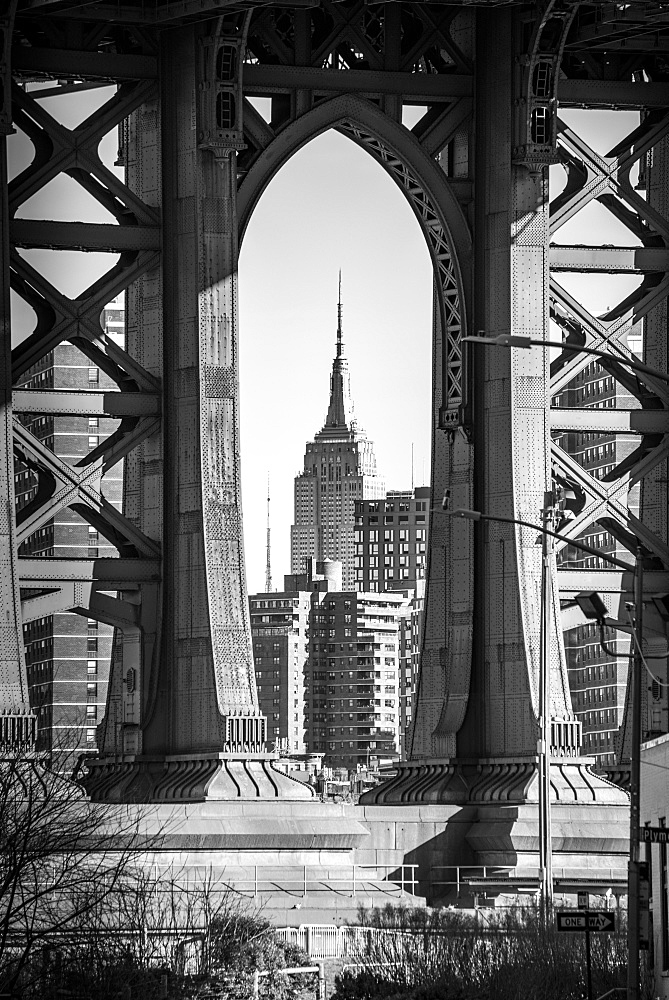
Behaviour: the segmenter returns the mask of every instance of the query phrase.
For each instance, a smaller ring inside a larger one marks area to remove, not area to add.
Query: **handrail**
[[[373,892],[394,895],[398,890],[402,894],[416,895],[418,883],[417,871],[420,865],[397,863],[393,864],[379,864],[339,866],[333,875],[329,872],[323,873],[321,866],[295,865],[288,866],[272,865],[235,865],[242,873],[249,871],[249,876],[232,874],[227,871],[222,872],[220,885],[240,895],[258,895],[277,892],[296,893],[306,896],[316,890],[324,890],[342,894],[348,892],[354,897],[361,892]],[[180,885],[200,884],[196,873],[195,877],[178,879]],[[395,878],[390,877],[394,872],[399,873]]]
[[[429,875],[429,881],[432,886],[453,886],[459,896],[463,886],[467,886],[479,880],[501,883],[508,882],[510,887],[514,881],[525,881],[532,884],[539,881],[539,869],[535,867],[520,868],[513,866],[492,865],[488,866],[466,865],[431,865]],[[618,882],[627,886],[627,868],[616,868],[598,869],[570,867],[553,868],[554,881],[590,882],[605,885]],[[435,876],[440,872],[453,872],[452,878],[440,878]]]

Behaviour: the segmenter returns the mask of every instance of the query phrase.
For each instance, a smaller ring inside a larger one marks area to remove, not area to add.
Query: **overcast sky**
[[[322,426],[326,414],[336,329],[338,270],[342,270],[345,344],[358,420],[375,444],[378,468],[389,489],[409,489],[413,476],[415,485],[428,483],[430,455],[432,273],[423,236],[404,196],[381,167],[349,139],[328,131],[295,155],[270,183],[251,219],[240,255],[239,282],[242,478],[248,591],[264,590],[268,474],[271,494],[272,575],[275,589],[283,586],[283,574],[289,572],[289,534],[293,516],[293,479],[302,468],[305,445]],[[27,250],[25,256],[68,295],[75,295],[111,265],[112,255]],[[22,209],[22,217],[112,221],[75,182],[62,174]],[[593,204],[557,235],[560,243],[638,243],[603,207]],[[638,122],[638,114],[627,112],[572,112],[562,115],[603,153]],[[563,275],[558,279],[595,313],[618,301],[638,279],[628,276],[602,277]],[[84,97],[45,99],[45,106],[71,128],[110,93],[100,89]],[[14,341],[22,339],[33,325],[31,311],[12,295]],[[20,134],[9,138],[13,173],[30,161],[31,144]],[[116,156],[116,135],[105,138],[100,153],[109,166]],[[561,168],[552,169],[552,181],[561,186]]]

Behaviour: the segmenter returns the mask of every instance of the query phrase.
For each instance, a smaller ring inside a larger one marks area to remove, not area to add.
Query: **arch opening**
[[[327,130],[307,143],[270,179],[250,216],[240,256],[240,343],[242,466],[247,574],[250,593],[264,590],[268,471],[270,479],[273,575],[275,588],[282,589],[284,573],[290,572],[289,528],[293,521],[293,480],[303,464],[305,445],[322,427],[327,409],[337,321],[337,274],[342,269],[343,333],[357,420],[376,447],[378,470],[389,491],[429,484],[430,472],[431,382],[433,270],[425,240],[405,198],[389,176],[357,144],[335,130]]]

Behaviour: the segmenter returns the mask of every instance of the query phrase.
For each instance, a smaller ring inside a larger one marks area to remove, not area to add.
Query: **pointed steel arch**
[[[439,317],[444,334],[443,377],[444,381],[439,424],[445,428],[466,424],[465,411],[467,396],[461,339],[470,305],[472,240],[465,217],[445,174],[434,159],[427,155],[411,132],[387,116],[369,101],[347,94],[323,102],[285,127],[259,156],[240,185],[238,199],[240,244],[254,209],[270,181],[284,164],[301,148],[318,135],[333,128],[350,138],[368,152],[394,180],[406,196],[424,234],[433,264]]]
[[[286,126],[265,147],[241,183],[238,194],[239,242],[268,183],[296,152],[318,135],[333,127],[365,149],[395,181],[406,196],[425,237],[433,264],[435,297],[433,364],[432,492],[437,499],[449,489],[454,505],[468,507],[473,503],[474,456],[468,428],[469,412],[466,378],[461,341],[471,309],[471,278],[472,240],[465,216],[438,162],[427,154],[413,134],[365,99],[352,95],[341,95],[320,104]],[[464,719],[469,698],[472,650],[474,582],[473,533],[471,523],[444,518],[438,523],[433,514],[429,545],[424,635],[421,653],[421,681],[410,755],[421,758],[454,754],[456,735]],[[451,595],[458,593],[457,612]]]

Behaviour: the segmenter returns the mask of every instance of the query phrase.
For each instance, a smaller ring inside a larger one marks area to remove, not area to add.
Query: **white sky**
[[[375,444],[378,468],[389,489],[409,489],[412,483],[411,451],[414,444],[414,485],[429,483],[430,455],[432,274],[428,253],[420,229],[403,195],[379,165],[349,139],[328,131],[295,155],[270,183],[251,219],[240,255],[239,286],[242,476],[248,591],[264,590],[267,475],[270,479],[273,586],[280,589],[289,566],[289,532],[293,514],[293,478],[302,467],[305,444],[322,427],[327,407],[336,328],[338,269],[343,273],[344,335],[358,420]],[[21,217],[108,222],[110,217],[71,180],[61,175],[21,210]],[[75,295],[111,265],[111,255],[25,250],[24,255],[67,295]],[[557,243],[634,244],[632,236],[603,208],[595,204],[557,234]],[[636,112],[563,112],[563,117],[603,153],[639,121]],[[596,314],[617,301],[639,281],[632,276],[601,277],[562,274],[558,280]],[[111,94],[107,88],[82,96],[45,99],[47,108],[70,128]],[[32,312],[12,294],[14,341],[19,342],[32,329]],[[14,173],[30,160],[31,145],[22,134],[10,138],[10,159]],[[101,157],[111,167],[116,153],[116,135],[112,132],[101,144]],[[552,181],[561,186],[559,168],[552,168]]]

